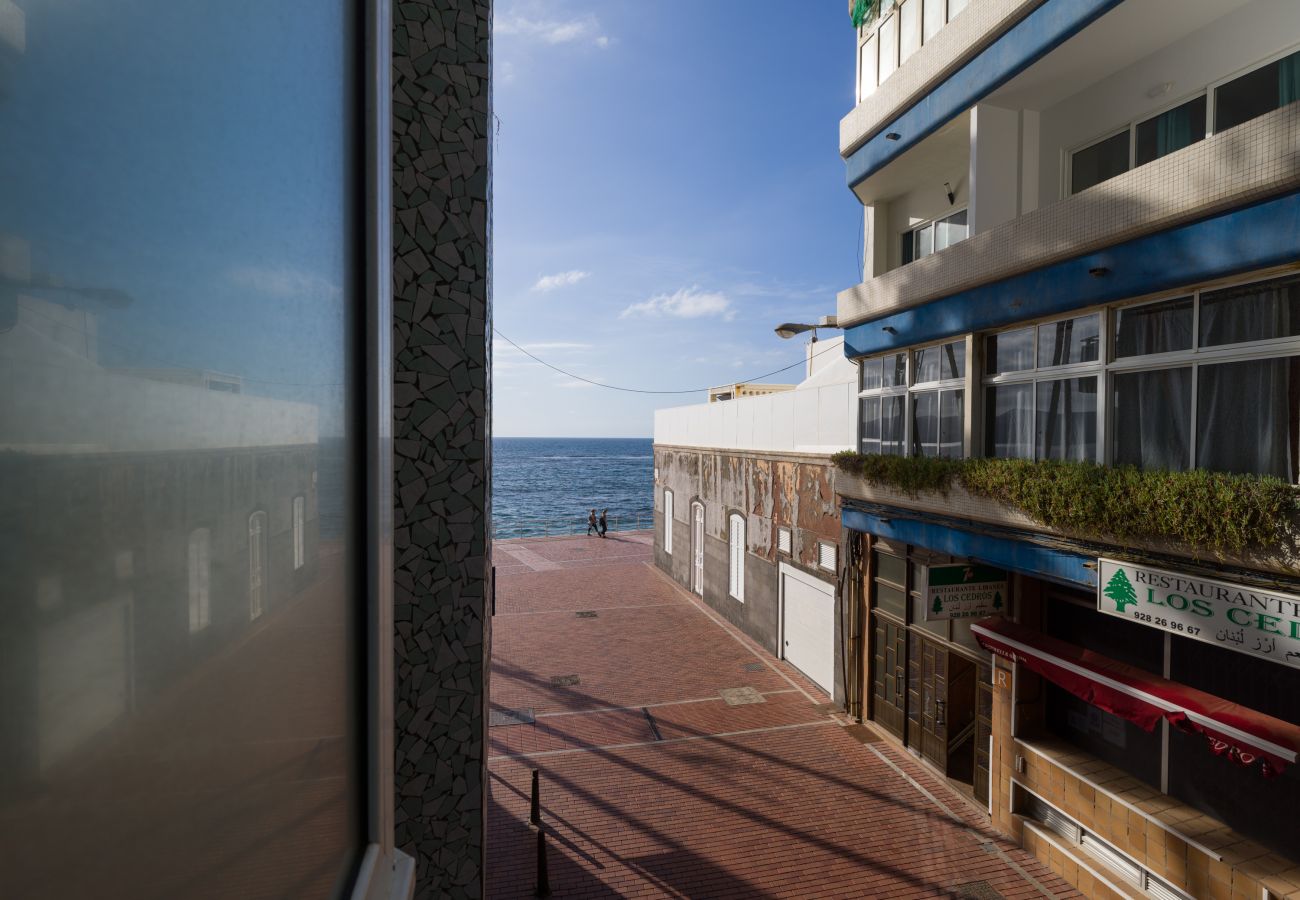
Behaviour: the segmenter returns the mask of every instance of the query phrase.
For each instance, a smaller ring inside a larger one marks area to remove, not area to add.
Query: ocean
[[[609,529],[652,528],[653,488],[653,459],[651,438],[494,438],[492,450],[492,524],[494,537],[503,538],[586,531],[587,510],[609,508]]]

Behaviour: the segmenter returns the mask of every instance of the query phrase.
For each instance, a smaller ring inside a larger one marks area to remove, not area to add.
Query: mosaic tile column
[[[490,627],[486,604],[490,589],[490,354],[490,0],[417,0],[393,4],[393,232],[395,507],[395,694],[396,846],[416,859],[416,898],[477,898],[483,895],[486,811],[486,708]]]

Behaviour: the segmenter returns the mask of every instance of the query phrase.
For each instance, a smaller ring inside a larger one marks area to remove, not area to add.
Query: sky
[[[493,433],[497,436],[650,437],[655,409],[705,401],[703,390],[803,362],[803,338],[780,341],[773,327],[835,313],[835,293],[859,281],[861,208],[847,187],[838,148],[838,122],[853,107],[854,35],[845,3],[735,2],[691,0],[610,3],[585,0],[497,0],[494,25],[493,319]],[[551,364],[594,381],[640,389],[701,391],[675,395],[636,394],[596,387],[541,366],[505,342],[501,334]],[[799,366],[768,381],[798,382]]]

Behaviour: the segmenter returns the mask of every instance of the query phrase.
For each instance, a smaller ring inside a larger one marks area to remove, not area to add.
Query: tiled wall
[[[928,41],[847,115],[840,122],[840,151],[845,157],[898,115],[916,103],[936,85],[1039,5],[1044,0],[972,0],[965,9]],[[870,27],[874,29],[879,20],[875,20]]]
[[[1300,103],[1294,103],[1111,179],[1064,200],[1039,209],[924,258],[839,293],[838,316],[841,327],[872,319],[1057,262],[1271,197],[1300,190]]]
[[[393,281],[395,582],[394,586],[396,845],[416,859],[416,898],[477,898],[483,895],[486,797],[485,719],[490,631],[485,604],[490,589],[489,498],[489,276],[490,0],[415,0],[393,4]]]

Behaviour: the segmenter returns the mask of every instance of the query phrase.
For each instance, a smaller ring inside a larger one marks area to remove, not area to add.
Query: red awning
[[[1183,731],[1205,735],[1212,751],[1248,766],[1260,761],[1262,773],[1269,776],[1282,772],[1287,764],[1294,763],[1300,750],[1300,727],[1084,649],[998,617],[983,619],[971,626],[981,645],[992,653],[1017,662],[1095,706],[1133,722],[1150,732],[1162,717]]]

